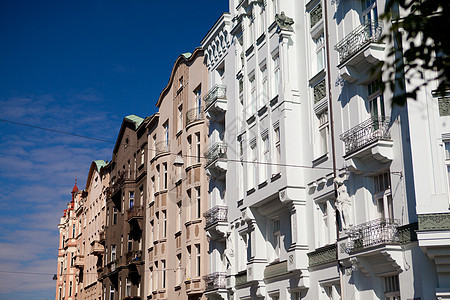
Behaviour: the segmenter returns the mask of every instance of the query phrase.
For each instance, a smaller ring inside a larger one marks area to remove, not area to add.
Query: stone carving
[[[282,11],[281,14],[276,14],[275,19],[276,22],[278,26],[281,30],[284,30],[293,31],[293,27],[292,26],[294,23],[293,19],[285,15],[284,11]]]
[[[230,233],[227,235],[226,248],[224,251],[224,253],[226,260],[227,264],[227,268],[229,268],[232,264],[232,260],[234,257],[234,242],[233,235],[234,234]]]
[[[440,116],[450,116],[450,97],[443,97],[445,98],[440,98],[438,99],[439,113]]]
[[[333,181],[338,185],[337,193],[338,193],[336,201],[336,206],[339,212],[339,216],[341,221],[343,231],[346,230],[353,225],[352,222],[352,213],[351,200],[344,182],[347,179],[343,178],[337,178]]]

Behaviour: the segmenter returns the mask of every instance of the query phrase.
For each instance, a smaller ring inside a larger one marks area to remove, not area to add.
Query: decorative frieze
[[[319,3],[311,10],[310,15],[310,24],[311,28],[315,26],[322,18],[322,7],[321,3]]]
[[[424,214],[418,215],[418,224],[419,230],[450,230],[450,213],[437,213],[435,214]]]
[[[282,261],[284,262],[281,262],[269,265],[265,268],[264,273],[264,278],[268,278],[283,275],[287,273],[288,273],[287,265],[287,261]]]
[[[247,283],[247,273],[245,272],[241,273],[240,273],[236,275],[235,276],[235,285],[237,286],[242,285]]]
[[[440,98],[438,99],[439,113],[440,116],[450,116],[450,97],[443,97],[445,98]]]
[[[317,249],[314,251],[307,254],[309,259],[309,266],[311,267],[332,262],[337,260],[337,248],[336,244],[331,244],[333,245],[328,245]]]
[[[324,98],[325,98],[326,94],[326,91],[325,80],[323,80],[314,86],[314,104],[315,104]]]

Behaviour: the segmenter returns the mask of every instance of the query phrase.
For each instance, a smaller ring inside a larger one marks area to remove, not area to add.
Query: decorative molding
[[[438,213],[434,214],[424,214],[418,215],[418,228],[420,231],[425,230],[450,230],[450,213]]]
[[[322,18],[322,4],[319,2],[310,12],[310,27],[313,28]]]
[[[288,273],[287,262],[288,261],[282,261],[284,262],[280,262],[266,266],[265,270],[264,271],[264,278],[266,279],[272,277],[280,276],[285,274]]]
[[[439,114],[441,117],[444,116],[450,116],[450,97],[444,97],[442,98],[438,98]]]
[[[332,262],[337,261],[337,245],[335,244],[331,244],[333,245],[328,245],[317,249],[314,251],[307,254],[309,259],[309,266],[311,267],[320,265]],[[342,244],[345,246],[345,243]]]

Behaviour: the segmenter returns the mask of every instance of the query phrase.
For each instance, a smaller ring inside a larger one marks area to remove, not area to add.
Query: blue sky
[[[155,104],[161,91],[168,81],[173,64],[181,53],[192,52],[223,11],[228,11],[228,0],[168,1],[133,0],[125,1],[110,0],[100,1],[31,1],[1,0],[0,8],[0,119],[24,123],[114,141],[124,116],[134,114],[144,117],[155,112]],[[91,161],[97,159],[110,159],[114,145],[11,124],[0,120],[0,181],[2,188],[0,195],[0,299],[54,299],[56,283],[50,274],[56,273],[59,217],[70,198],[70,192],[77,177],[79,188],[84,188]]]

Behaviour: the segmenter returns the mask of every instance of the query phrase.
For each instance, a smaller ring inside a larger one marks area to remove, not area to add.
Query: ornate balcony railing
[[[345,38],[335,45],[334,49],[339,52],[340,63],[342,63],[348,59],[352,55],[360,50],[368,44],[372,42],[379,42],[382,34],[382,24],[378,21],[369,20],[364,24],[359,26],[349,33]]]
[[[225,289],[226,287],[226,272],[217,272],[203,276],[203,278],[205,282],[205,288],[206,290]]]
[[[369,247],[378,245],[383,244],[395,244],[399,243],[398,233],[399,221],[391,219],[380,218],[380,219],[373,220],[356,226],[351,227],[347,232],[349,236],[349,242],[347,246],[347,250],[349,253],[364,249]]]
[[[135,205],[133,207],[127,210],[127,222],[129,222],[134,219],[142,219],[144,214],[143,206],[139,206]]]
[[[223,85],[215,84],[204,98],[205,105],[206,105],[205,109],[209,109],[207,108],[218,99],[221,99],[226,100],[226,87],[227,86]]]
[[[204,111],[203,107],[198,107],[190,109],[189,109],[186,114],[186,126],[196,121],[204,119]]]
[[[225,143],[221,142],[215,142],[204,154],[204,155],[206,159],[206,165],[208,165],[220,158],[227,158],[227,146]]]
[[[162,141],[155,144],[155,155],[158,155],[164,153],[168,153],[170,150],[170,141]]]
[[[227,221],[227,217],[228,207],[226,206],[214,206],[214,207],[210,209],[206,212],[205,211],[204,216],[206,220],[206,227],[208,227],[218,222],[225,222]]]
[[[332,262],[337,260],[337,248],[336,244],[332,244],[317,249],[314,251],[307,254],[309,259],[309,266],[311,267],[327,263]]]
[[[361,123],[340,135],[340,139],[345,143],[346,154],[356,151],[369,144],[376,140],[384,139],[385,140],[391,140],[390,130],[390,118],[382,116],[375,116]]]

